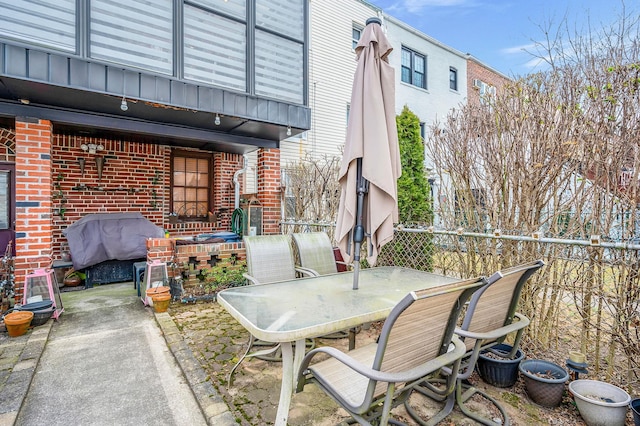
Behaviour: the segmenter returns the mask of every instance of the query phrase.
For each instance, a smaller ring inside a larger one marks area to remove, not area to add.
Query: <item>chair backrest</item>
[[[313,270],[320,275],[324,275],[338,272],[331,242],[327,234],[323,232],[310,232],[306,233],[292,233],[293,238],[300,261],[300,265],[304,268]]]
[[[460,312],[471,294],[486,283],[485,278],[476,278],[427,289],[411,292],[398,303],[385,321],[379,338],[377,350],[372,368],[386,372],[396,372],[406,371],[432,360],[448,351]],[[385,392],[387,384],[383,382],[378,382],[372,396],[380,395]]]
[[[544,265],[542,259],[500,271],[489,277],[487,284],[475,293],[471,299],[460,329],[477,333],[486,333],[512,323],[523,286],[531,275]],[[464,342],[469,350],[474,346],[473,340]]]
[[[296,278],[296,273],[293,253],[290,235],[263,235],[259,236],[246,236],[242,238],[246,249],[247,265],[247,273],[261,284],[288,280]]]

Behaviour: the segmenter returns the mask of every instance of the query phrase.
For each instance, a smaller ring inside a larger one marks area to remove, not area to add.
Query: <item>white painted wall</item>
[[[378,14],[378,8],[358,0],[310,0],[310,10],[309,87],[309,96],[311,112],[311,129],[300,138],[292,138],[281,143],[281,163],[284,167],[289,162],[294,162],[304,158],[307,153],[316,158],[327,156],[341,156],[346,134],[347,116],[347,106],[350,100],[354,73],[356,68],[355,53],[352,47],[352,30],[354,23],[364,28],[366,20]]]
[[[385,23],[387,30],[387,37],[394,47],[394,51],[390,56],[390,62],[396,70],[396,108],[398,114],[406,104],[419,118],[429,126],[437,119],[442,120],[452,108],[466,102],[467,91],[466,76],[466,55],[442,44],[436,40],[416,30],[404,23],[392,17],[385,15]],[[401,81],[401,51],[403,46],[426,56],[426,72],[427,88],[423,89]],[[449,89],[449,67],[457,68],[458,74],[458,91]]]
[[[467,59],[466,55],[441,43],[398,20],[385,14],[378,8],[362,0],[309,0],[310,8],[309,85],[309,99],[311,111],[311,130],[299,136],[281,142],[281,166],[302,160],[308,154],[317,160],[329,156],[341,156],[346,136],[347,106],[350,101],[353,77],[356,68],[355,53],[352,47],[352,29],[355,24],[363,28],[367,19],[376,16],[382,17],[385,30],[394,50],[388,58],[396,71],[396,111],[398,115],[406,104],[428,127],[437,120],[442,120],[450,110],[466,102],[467,92]],[[401,50],[403,45],[426,56],[427,66],[427,89],[423,89],[401,82]],[[455,67],[458,72],[458,91],[449,89],[449,66]],[[434,186],[434,206],[437,210],[440,197],[439,187],[446,182],[437,182]],[[425,166],[433,169],[431,160],[427,159]]]
[[[311,113],[311,130],[298,137],[281,142],[281,164],[299,161],[308,153],[314,158],[322,158],[326,156],[340,156],[346,135],[347,107],[350,100],[353,77],[356,68],[355,53],[352,48],[352,29],[355,24],[363,28],[367,19],[381,14],[380,9],[361,0],[310,0],[309,94]],[[396,109],[399,114],[405,104],[428,125],[447,114],[449,110],[466,101],[466,56],[390,16],[383,14],[383,24],[394,49],[389,58],[396,71]],[[427,56],[427,89],[423,89],[401,82],[401,49],[403,45]],[[449,90],[449,66],[458,69],[458,91]]]

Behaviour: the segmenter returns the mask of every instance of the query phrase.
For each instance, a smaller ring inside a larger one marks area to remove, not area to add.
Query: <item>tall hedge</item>
[[[396,117],[402,168],[402,175],[398,181],[398,197],[399,219],[400,223],[413,223],[417,222],[432,223],[433,214],[429,181],[425,174],[425,150],[420,131],[420,119],[405,105],[400,115]]]

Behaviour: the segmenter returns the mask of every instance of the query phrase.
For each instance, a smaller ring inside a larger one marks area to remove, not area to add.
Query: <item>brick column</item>
[[[52,227],[51,214],[52,198],[51,165],[52,129],[51,121],[25,117],[16,117],[16,195],[16,247],[15,268],[16,300],[19,300],[18,292],[21,298],[25,275],[35,269],[48,266],[51,261],[52,247]]]
[[[263,215],[263,234],[280,234],[280,228],[279,224],[281,219],[281,182],[280,159],[280,149],[261,149],[258,151],[257,166],[257,191],[258,199],[262,207]]]

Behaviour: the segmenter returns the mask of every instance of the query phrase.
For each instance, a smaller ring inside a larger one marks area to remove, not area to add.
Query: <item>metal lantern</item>
[[[168,280],[168,275],[167,264],[158,260],[155,260],[151,262],[147,261],[146,269],[144,275],[145,291],[141,295],[142,301],[147,305],[149,305],[149,299],[146,294],[146,290],[156,287],[167,286]]]
[[[53,318],[57,319],[64,310],[63,307],[57,279],[53,269],[37,269],[32,273],[27,275],[25,278],[23,293],[23,305],[46,300],[51,300],[54,306]]]

